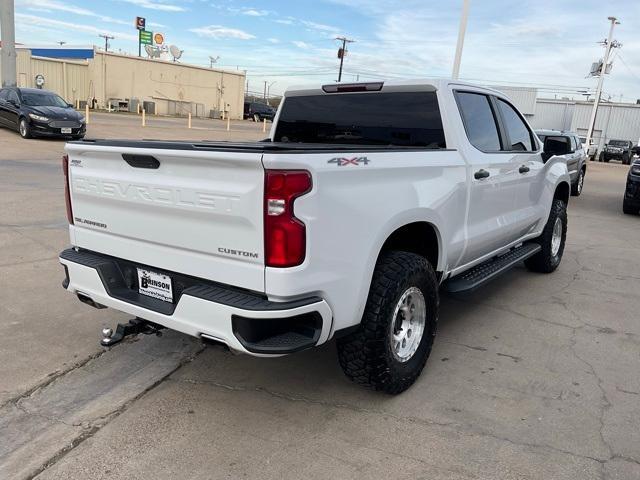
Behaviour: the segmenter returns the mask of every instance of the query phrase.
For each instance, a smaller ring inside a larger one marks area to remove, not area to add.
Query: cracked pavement
[[[95,479],[345,478],[492,479],[639,479],[640,469],[640,218],[622,215],[621,204],[627,167],[590,162],[583,195],[570,201],[568,243],[560,270],[551,275],[536,275],[518,267],[470,296],[442,298],[439,330],[430,360],[418,382],[403,395],[392,397],[362,389],[346,381],[337,363],[334,343],[292,356],[268,360],[233,355],[219,347],[203,348],[197,341],[175,333],[132,339],[106,352],[98,346],[100,328],[127,319],[115,311],[90,309],[61,290],[57,253],[68,244],[59,164],[62,142],[23,141],[8,131],[0,129],[0,187],[3,205],[0,219],[0,478]],[[117,123],[117,116],[96,116],[91,135],[140,138],[149,132]],[[227,132],[178,130],[168,125],[154,128],[153,137],[223,138]],[[233,139],[258,139],[263,135],[242,124]]]

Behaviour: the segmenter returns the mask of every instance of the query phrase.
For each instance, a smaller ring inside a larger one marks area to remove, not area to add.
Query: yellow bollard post
[[[111,103],[109,100],[108,105],[108,109],[106,110],[110,113],[112,110]]]
[[[79,110],[80,107],[79,106],[80,102],[78,98],[76,101],[76,110]]]
[[[88,102],[85,106],[85,121],[86,125],[88,125],[90,121],[89,114],[89,106]]]
[[[146,113],[144,107],[142,110],[142,127],[145,127],[146,125]]]
[[[192,117],[190,111],[188,114],[188,128],[191,129],[192,127]]]
[[[263,118],[263,126],[262,131],[263,133],[266,132],[266,118]]]
[[[137,114],[140,115],[141,113],[141,106],[139,102],[137,105]]]
[[[227,125],[226,130],[229,131],[230,131],[230,118],[231,117],[227,116]]]

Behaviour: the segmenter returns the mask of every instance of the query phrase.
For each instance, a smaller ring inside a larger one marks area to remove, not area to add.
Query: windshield
[[[64,107],[68,107],[67,102],[57,95],[49,93],[22,92],[22,97],[24,105],[33,106],[43,106]]]
[[[585,142],[586,144],[586,137],[579,137],[580,142],[584,144]]]
[[[624,147],[628,145],[628,143],[627,141],[619,140],[611,140],[609,143],[609,145],[616,146],[620,146]]]
[[[391,145],[433,148],[446,148],[443,128],[435,92],[396,92],[392,93],[356,93],[326,94],[287,97],[284,101],[274,137],[275,142],[319,143],[372,145]]]

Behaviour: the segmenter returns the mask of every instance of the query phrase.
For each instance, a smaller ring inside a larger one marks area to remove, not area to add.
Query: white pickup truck
[[[422,372],[436,333],[440,289],[455,293],[473,289],[523,260],[530,270],[549,273],[560,264],[565,242],[570,181],[565,160],[567,145],[563,138],[546,137],[544,147],[525,120],[502,93],[466,83],[438,80],[324,85],[313,89],[288,89],[279,108],[268,139],[254,143],[100,140],[68,142],[63,160],[71,246],[59,256],[66,273],[63,287],[94,308],[110,307],[136,316],[138,324],[167,327],[206,340],[224,343],[234,351],[260,356],[275,356],[300,351],[337,338],[338,359],[347,376],[358,383],[394,394],[407,389]]]

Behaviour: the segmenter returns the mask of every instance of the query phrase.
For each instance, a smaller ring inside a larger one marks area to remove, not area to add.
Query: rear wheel
[[[29,124],[25,118],[21,118],[19,122],[19,132],[22,137],[26,139],[31,138],[31,135],[30,128]]]
[[[439,299],[437,280],[432,267],[424,257],[409,252],[393,251],[382,255],[377,263],[361,324],[356,332],[338,340],[338,358],[345,374],[356,383],[392,394],[402,393],[413,384],[423,369],[431,350],[436,331]]]
[[[567,228],[567,215],[565,202],[556,198],[553,202],[549,218],[541,235],[533,241],[541,245],[541,250],[535,255],[525,260],[525,264],[528,269],[532,271],[544,273],[551,273],[558,267],[561,261],[565,245]]]
[[[572,185],[571,190],[571,194],[574,196],[580,196],[584,185],[585,172],[584,168],[580,170],[578,177],[575,183]]]

